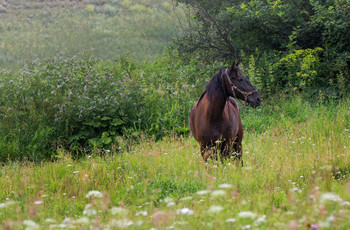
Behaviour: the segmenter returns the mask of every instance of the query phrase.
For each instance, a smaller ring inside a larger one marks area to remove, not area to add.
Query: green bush
[[[127,58],[122,57],[114,61],[103,61],[93,58],[87,53],[81,57],[50,59],[36,61],[27,68],[14,73],[3,71],[0,76],[0,115],[0,133],[2,137],[0,148],[0,160],[4,161],[8,159],[25,159],[37,161],[55,156],[55,147],[62,146],[69,149],[78,155],[83,152],[95,148],[103,148],[117,151],[123,147],[119,142],[123,137],[138,138],[142,133],[159,138],[170,132],[180,134],[188,133],[188,114],[195,101],[203,90],[206,83],[222,63],[216,63],[211,66],[201,66],[195,61],[186,65],[182,65],[181,61],[174,61],[174,56],[166,55],[151,63],[147,62],[138,64]]]

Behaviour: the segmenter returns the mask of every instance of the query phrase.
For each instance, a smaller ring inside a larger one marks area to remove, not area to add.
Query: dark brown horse
[[[199,142],[201,154],[205,161],[210,157],[216,158],[218,149],[222,158],[233,157],[241,161],[243,166],[242,153],[242,147],[243,129],[239,112],[238,104],[233,97],[244,100],[246,105],[250,105],[255,108],[260,105],[260,96],[258,92],[246,77],[243,75],[238,63],[233,63],[230,67],[222,69],[215,75],[211,79],[204,92],[191,110],[189,117],[189,124],[193,137]]]

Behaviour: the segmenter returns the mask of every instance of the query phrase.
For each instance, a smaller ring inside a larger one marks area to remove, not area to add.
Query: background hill
[[[57,57],[70,57],[88,49],[95,57],[106,59],[113,59],[122,55],[127,55],[138,60],[145,60],[159,55],[172,40],[180,36],[180,31],[175,28],[185,19],[182,7],[177,7],[173,1],[139,0],[68,1],[50,0],[16,0],[0,2],[0,67],[6,68],[24,65],[38,58]]]

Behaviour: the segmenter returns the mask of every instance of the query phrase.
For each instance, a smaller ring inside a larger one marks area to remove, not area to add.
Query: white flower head
[[[328,202],[338,202],[338,203],[342,202],[342,200],[339,196],[339,195],[329,192],[330,193],[325,193],[321,194],[319,200],[321,203]]]
[[[24,220],[23,223],[24,226],[25,224],[26,228],[24,229],[29,230],[33,230],[40,229],[40,227],[37,223],[32,220]]]
[[[350,202],[346,201],[345,201],[340,204],[343,206],[350,206]]]
[[[227,193],[223,190],[214,190],[213,192],[212,190],[211,196],[214,197],[225,196],[226,194]]]
[[[177,204],[174,202],[169,202],[167,205],[167,207],[175,206]]]
[[[181,209],[176,210],[177,215],[193,215],[194,213],[194,211],[186,207]]]
[[[238,217],[242,218],[246,218],[255,219],[257,215],[254,213],[250,211],[243,211],[239,213],[238,212]]]
[[[133,225],[134,223],[132,221],[125,219],[121,219],[123,220],[113,220],[111,221],[111,225],[119,228],[125,228]]]
[[[35,201],[34,202],[35,205],[39,205],[43,203],[43,201],[39,200]]]
[[[201,191],[197,191],[197,195],[205,195],[210,193],[210,191],[208,190],[199,190]]]
[[[208,213],[212,213],[212,214],[221,212],[223,209],[223,207],[215,205],[211,206],[210,206],[208,210]]]
[[[148,214],[148,212],[146,211],[138,211],[138,213],[137,211],[135,215],[138,216],[147,216]]]
[[[228,189],[232,188],[232,185],[227,183],[223,183],[225,184],[221,184],[217,187],[223,189]]]
[[[90,223],[90,219],[86,217],[82,217],[78,219],[74,222],[77,224],[85,225],[89,225]]]
[[[236,219],[234,218],[228,218],[230,219],[226,219],[225,222],[228,223],[232,223],[236,222]]]
[[[55,220],[51,218],[46,218],[45,221],[47,223],[55,223]]]
[[[192,200],[192,196],[186,196],[188,197],[184,197],[179,200],[181,201],[185,201]]]
[[[124,208],[118,207],[112,207],[111,210],[111,214],[113,215],[117,215],[124,216],[128,214],[128,210]]]
[[[92,190],[91,192],[90,190],[86,196],[86,198],[94,197],[97,198],[102,198],[103,196],[103,195],[100,191],[96,190]]]
[[[258,218],[254,221],[254,225],[257,226],[261,224],[266,223],[266,216],[264,215]]]
[[[83,215],[89,216],[93,216],[97,215],[97,211],[93,208],[91,204],[87,204],[85,207],[84,212],[83,210]]]
[[[165,197],[167,198],[163,198],[165,199],[163,200],[165,203],[169,203],[173,201],[173,199],[169,197]]]

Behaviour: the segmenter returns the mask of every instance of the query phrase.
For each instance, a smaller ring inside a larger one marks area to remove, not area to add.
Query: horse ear
[[[235,61],[233,61],[233,62],[228,68],[229,73],[230,72],[234,69],[236,64],[235,65]]]
[[[240,63],[240,61],[241,60],[237,59],[235,60],[234,60],[232,64],[229,66],[228,71],[231,72],[232,70],[237,68]]]
[[[238,58],[236,61],[236,66],[240,66],[239,65],[241,62],[240,58],[239,60]]]

